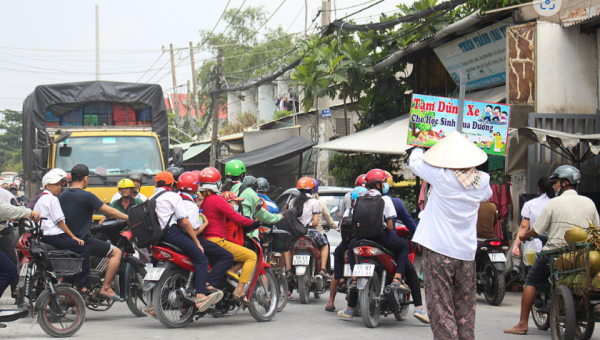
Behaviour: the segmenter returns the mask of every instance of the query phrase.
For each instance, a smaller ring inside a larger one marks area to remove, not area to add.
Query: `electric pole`
[[[215,167],[218,154],[218,147],[217,142],[218,132],[219,100],[220,94],[211,94],[211,112],[213,116],[211,147],[210,161],[209,166],[211,167]],[[222,64],[223,54],[223,50],[219,47],[218,51],[216,72],[215,73],[215,90],[219,90],[221,87],[220,80]]]
[[[192,99],[191,104],[192,102],[192,107],[196,109],[196,114],[198,111],[196,104],[200,101],[195,98],[198,94],[197,85],[197,77],[195,65],[194,54],[194,47],[192,42],[190,42],[190,52],[191,62],[192,72],[193,80],[192,78],[193,88]]]
[[[172,73],[173,85],[173,89],[175,100],[174,99],[175,109],[174,111],[176,115],[176,122],[179,118],[179,99],[177,93],[177,86],[176,75],[175,66],[174,55],[173,44],[170,44],[170,51],[171,61]]]
[[[95,30],[96,36],[96,80],[100,80],[100,54],[99,49],[100,51],[99,32],[99,5],[95,5],[95,14],[96,32]]]

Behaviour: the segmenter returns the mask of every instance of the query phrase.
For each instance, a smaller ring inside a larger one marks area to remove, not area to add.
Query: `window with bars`
[[[348,119],[340,118],[335,118],[335,129],[336,135],[340,137],[347,136],[351,131],[351,121],[348,117]],[[348,131],[345,130],[348,129]]]

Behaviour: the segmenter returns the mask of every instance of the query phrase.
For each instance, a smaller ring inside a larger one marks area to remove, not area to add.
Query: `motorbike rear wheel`
[[[84,301],[80,294],[73,288],[64,286],[56,286],[56,295],[53,295],[48,288],[40,294],[35,304],[35,308],[39,313],[39,323],[42,329],[49,335],[55,337],[68,337],[74,335],[82,326],[85,319],[85,314]],[[75,314],[71,313],[75,310]]]
[[[314,273],[314,258],[311,257],[310,263],[305,273],[297,277],[298,285],[298,293],[301,304],[307,304],[309,301],[311,282],[312,277]]]
[[[548,330],[550,327],[550,319],[548,313],[537,308],[536,309],[535,303],[532,307],[531,311],[531,315],[534,322],[534,323],[538,329],[543,330]]]
[[[248,307],[249,312],[255,320],[261,322],[270,321],[275,315],[277,311],[279,290],[277,280],[271,271],[267,271],[262,279],[259,276],[259,279],[250,298],[251,303]]]
[[[177,296],[177,291],[181,287],[185,287],[187,281],[188,273],[182,269],[176,268],[163,275],[153,290],[153,307],[157,318],[166,328],[180,328],[184,327],[192,321],[195,311],[195,307],[185,305]]]
[[[404,305],[401,306],[401,307],[399,312],[395,312],[394,315],[397,321],[403,321],[407,319],[409,307],[408,300],[408,295],[406,294],[399,293],[401,298],[399,302]]]
[[[278,271],[273,273],[276,278],[277,278],[278,286],[278,290],[279,294],[278,299],[277,312],[281,312],[285,307],[287,305],[288,299],[288,291],[289,291],[288,287],[287,280],[284,273],[282,271]]]
[[[504,298],[505,294],[505,279],[503,273],[500,273],[494,266],[492,262],[488,260],[484,265],[483,269],[484,273],[484,278],[486,282],[486,286],[484,289],[484,295],[486,300],[490,305],[497,306],[501,304]]]
[[[378,298],[381,290],[381,284],[378,273],[374,272],[372,277],[369,279],[365,288],[359,291],[359,304],[362,317],[366,327],[371,328],[377,327],[381,313],[381,303]]]

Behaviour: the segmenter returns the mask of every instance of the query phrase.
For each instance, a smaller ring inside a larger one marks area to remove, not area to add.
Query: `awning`
[[[231,160],[236,159],[242,161],[246,167],[266,162],[272,161],[281,160],[299,155],[303,152],[311,148],[314,144],[313,142],[303,137],[295,136],[294,137],[279,143],[234,156],[219,160],[219,162],[225,164]]]
[[[506,99],[506,86],[500,86],[489,89],[474,92],[466,94],[465,98],[466,100],[487,102],[498,103]]]
[[[520,143],[523,140],[530,144],[537,143],[567,158],[574,163],[581,163],[596,156],[600,153],[600,134],[575,134],[552,130],[541,129],[528,127],[523,127],[518,129],[517,139]],[[561,152],[557,151],[558,148]]]
[[[186,161],[196,156],[206,150],[210,148],[211,144],[212,143],[203,143],[205,144],[200,144],[194,145],[190,147],[184,152],[183,157],[183,161]]]
[[[409,113],[405,115],[345,137],[317,145],[314,148],[347,152],[358,152],[367,153],[386,154],[405,155],[405,151],[413,147],[407,144],[409,125]]]

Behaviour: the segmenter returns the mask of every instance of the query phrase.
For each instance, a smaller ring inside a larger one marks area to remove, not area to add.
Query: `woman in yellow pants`
[[[204,168],[199,175],[200,185],[199,190],[204,199],[202,206],[203,212],[208,221],[208,224],[202,233],[205,238],[210,241],[215,243],[230,252],[234,257],[234,262],[243,262],[243,266],[238,285],[233,293],[233,297],[245,304],[249,303],[244,292],[244,287],[249,281],[256,264],[257,258],[256,254],[252,251],[244,247],[226,240],[227,234],[226,220],[228,219],[243,227],[258,227],[260,223],[238,214],[224,198],[217,194],[221,188],[221,176],[217,169],[213,168]]]

